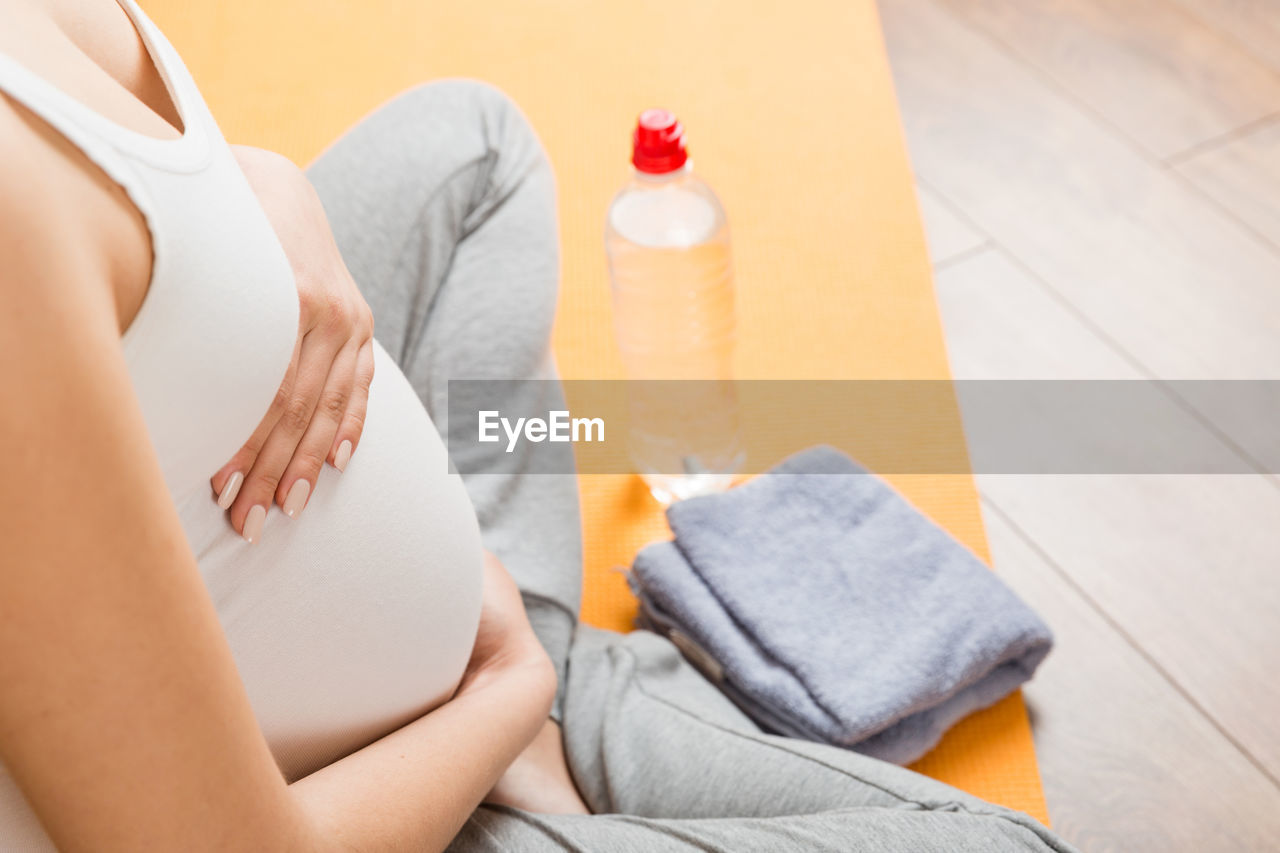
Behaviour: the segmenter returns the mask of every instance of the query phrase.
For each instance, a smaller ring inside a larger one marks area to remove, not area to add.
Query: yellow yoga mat
[[[946,379],[949,373],[926,251],[875,9],[872,0],[698,0],[673,6],[609,0],[487,0],[483,3],[394,0],[219,0],[200,3],[142,0],[145,7],[182,53],[230,140],[272,148],[305,164],[348,126],[400,90],[434,77],[471,76],[494,82],[520,103],[543,139],[558,176],[563,245],[563,287],[554,345],[565,378],[609,378],[621,375],[613,344],[602,231],[607,202],[628,175],[629,133],[638,111],[657,104],[674,110],[686,126],[691,157],[725,202],[734,236],[739,318],[738,368],[740,376],[765,379]],[[627,631],[635,606],[619,573],[642,544],[669,534],[659,508],[633,476],[595,475],[581,477],[585,553],[584,620]],[[981,796],[1048,819],[1022,697],[1015,695],[958,725],[916,768]],[[910,500],[984,557],[987,553],[974,485],[967,475],[891,477]]]

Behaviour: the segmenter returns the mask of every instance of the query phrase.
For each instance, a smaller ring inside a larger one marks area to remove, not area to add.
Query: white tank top
[[[183,120],[183,137],[164,141],[120,127],[0,53],[0,88],[64,135],[124,190],[146,219],[155,255],[150,286],[140,310],[121,342],[154,449],[265,736],[286,778],[297,779],[399,727],[449,698],[459,680],[473,644],[481,602],[481,545],[476,519],[460,479],[449,472],[445,448],[423,405],[397,366],[378,345],[364,437],[343,474],[326,465],[305,510],[296,521],[271,508],[260,544],[245,543],[216,506],[208,480],[247,439],[273,399],[290,359],[298,324],[297,292],[288,261],[193,81],[171,45],[132,0],[120,0],[140,34]],[[48,849],[52,845],[8,773],[0,765],[0,850]]]

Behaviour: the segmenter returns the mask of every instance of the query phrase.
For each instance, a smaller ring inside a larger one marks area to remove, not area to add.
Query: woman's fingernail
[[[351,458],[353,447],[350,440],[344,440],[339,446],[335,454],[334,465],[339,471],[343,471]]]
[[[244,479],[244,474],[236,470],[228,479],[218,496],[217,501],[218,508],[225,510],[231,506],[237,496]]]
[[[251,544],[256,543],[260,539],[266,515],[266,508],[261,505],[255,505],[249,510],[244,523],[242,537]]]
[[[310,482],[304,479],[298,479],[290,489],[283,506],[284,513],[291,518],[296,518],[305,506],[310,492]]]

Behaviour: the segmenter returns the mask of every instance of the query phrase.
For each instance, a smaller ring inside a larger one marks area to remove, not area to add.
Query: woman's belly
[[[343,474],[326,465],[306,509],[294,520],[271,508],[260,543],[249,545],[234,532],[206,489],[179,504],[180,514],[264,734],[286,778],[296,779],[374,740],[447,700],[459,681],[473,645],[481,604],[481,544],[476,518],[459,476],[449,473],[445,447],[419,399],[392,359],[375,343],[376,368],[362,440]]]

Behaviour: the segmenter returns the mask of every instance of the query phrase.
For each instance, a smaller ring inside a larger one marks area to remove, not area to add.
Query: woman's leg
[[[378,109],[343,136],[307,172],[319,192],[344,258],[372,308],[377,338],[398,363],[444,433],[449,379],[556,379],[549,343],[557,296],[559,264],[554,180],[539,141],[515,105],[495,88],[470,80],[446,80],[415,88]],[[499,556],[522,589],[531,622],[556,665],[563,690],[565,662],[580,602],[581,552],[576,480],[572,474],[520,474],[524,461],[501,445],[470,442],[457,466],[465,471],[491,470],[516,473],[463,475],[481,524],[485,545]],[[564,408],[556,382],[520,383],[513,392],[531,399],[510,400],[514,408],[546,411]],[[564,447],[563,471],[573,470],[568,445],[541,445],[540,455]],[[559,719],[560,695],[552,715]]]
[[[452,848],[459,851],[609,850],[614,853],[678,850],[729,851],[1065,851],[1071,848],[1028,816],[987,803],[919,774],[842,749],[762,734],[715,687],[694,671],[666,639],[646,632],[619,635],[581,627],[571,655],[564,715],[566,745],[574,776],[596,817],[540,815],[513,809],[481,807]]]

